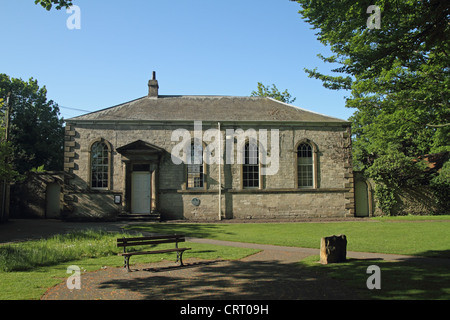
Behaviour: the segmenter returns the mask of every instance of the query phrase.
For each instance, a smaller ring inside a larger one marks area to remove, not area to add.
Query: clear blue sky
[[[134,0],[130,1],[102,0],[73,0],[81,8],[81,30],[69,30],[65,24],[70,15],[65,9],[48,11],[34,4],[34,0],[0,0],[0,29],[2,43],[0,53],[0,73],[25,80],[33,77],[48,88],[47,96],[61,106],[61,114],[65,119],[85,113],[68,109],[72,108],[93,111],[112,106],[147,95],[147,82],[151,77],[152,71],[156,71],[161,95],[222,95],[249,96],[259,82],[269,85],[275,84],[281,92],[287,89],[296,100],[294,104],[303,108],[347,120],[354,110],[345,107],[345,98],[350,92],[327,90],[319,80],[309,79],[303,69],[318,67],[319,71],[328,72],[332,66],[325,64],[317,57],[318,52],[328,56],[329,51],[316,38],[310,25],[303,21],[299,13],[299,4],[286,0],[230,0],[226,1],[206,0]]]

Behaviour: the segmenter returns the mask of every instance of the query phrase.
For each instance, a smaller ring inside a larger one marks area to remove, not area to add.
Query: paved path
[[[78,290],[70,290],[62,283],[50,289],[41,299],[46,300],[188,300],[284,300],[359,299],[357,295],[337,281],[314,273],[300,266],[296,263],[312,253],[299,250],[281,250],[277,248],[272,248],[236,261],[225,261],[221,260],[209,261],[194,259],[184,259],[186,267],[179,267],[173,262],[165,261],[158,263],[132,265],[132,272],[128,273],[121,268],[108,268],[82,275],[82,288]],[[192,239],[188,240],[202,243],[208,242],[198,239]],[[245,244],[233,244],[241,247]]]

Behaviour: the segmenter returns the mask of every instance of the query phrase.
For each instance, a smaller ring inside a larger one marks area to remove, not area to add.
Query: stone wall
[[[10,198],[10,218],[49,218],[46,211],[47,197],[47,187],[54,182],[60,185],[61,191],[60,201],[61,217],[65,209],[67,209],[67,204],[64,200],[63,192],[65,172],[28,172],[23,181],[14,183],[11,187]]]
[[[306,217],[354,216],[353,178],[351,156],[350,128],[342,125],[282,125],[278,123],[242,126],[224,123],[221,129],[225,141],[225,129],[267,129],[270,143],[270,129],[279,129],[279,169],[277,174],[262,176],[260,189],[242,189],[241,172],[241,165],[236,163],[223,165],[221,172],[222,190],[222,215],[228,218],[260,218],[281,217],[285,218]],[[164,218],[173,219],[214,220],[218,219],[219,170],[217,164],[206,165],[206,190],[186,190],[185,168],[184,164],[174,165],[169,152],[180,142],[171,140],[172,132],[180,128],[186,128],[194,138],[193,123],[166,124],[148,123],[91,123],[81,122],[67,124],[66,129],[65,160],[65,171],[72,176],[65,181],[67,186],[65,197],[71,208],[69,216],[97,218],[113,217],[122,212],[123,208],[120,204],[114,204],[113,196],[124,194],[124,167],[121,155],[116,152],[117,148],[139,140],[146,141],[167,151],[160,160],[158,178],[158,208]],[[92,143],[102,138],[111,145],[111,155],[110,186],[109,190],[90,190],[89,185],[89,149]],[[316,189],[300,189],[296,187],[296,147],[300,141],[308,141],[316,147],[317,168]],[[217,123],[208,124],[204,122],[202,129],[217,128]],[[192,198],[197,198],[201,201],[197,207],[192,204]]]
[[[396,199],[397,203],[393,208],[391,215],[427,215],[446,214],[450,213],[450,206],[445,207],[439,206],[439,202],[430,186],[424,185],[418,185],[413,187],[411,186],[403,187],[398,190],[396,194]],[[371,179],[364,176],[362,172],[354,172],[355,179],[366,182],[369,187],[368,189],[369,213],[370,216],[378,216],[387,215],[390,213],[385,213],[379,208],[378,201],[380,200],[375,197],[375,189],[377,185],[374,180]]]
[[[408,187],[404,187],[399,190],[396,196],[397,204],[393,207],[391,215],[425,215],[448,214],[450,213],[450,206],[444,207],[444,208],[438,205],[438,200],[430,187],[423,185],[425,186]],[[374,215],[379,216],[389,214],[382,212],[378,205],[378,199],[374,198]],[[373,186],[376,186],[375,182]]]

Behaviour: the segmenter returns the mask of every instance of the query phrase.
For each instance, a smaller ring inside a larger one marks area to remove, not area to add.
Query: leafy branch
[[[35,0],[35,4],[39,4],[48,11],[52,9],[53,5],[55,5],[56,10],[59,10],[63,8],[70,8],[68,7],[72,6],[72,0]]]

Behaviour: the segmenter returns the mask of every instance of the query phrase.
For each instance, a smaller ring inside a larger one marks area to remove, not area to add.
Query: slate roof
[[[145,96],[141,98],[115,106],[69,119],[68,122],[87,121],[181,121],[224,121],[236,122],[243,121],[264,121],[330,123],[349,124],[344,120],[324,115],[281,102],[272,98],[258,97],[212,96],[167,96],[149,97]]]

